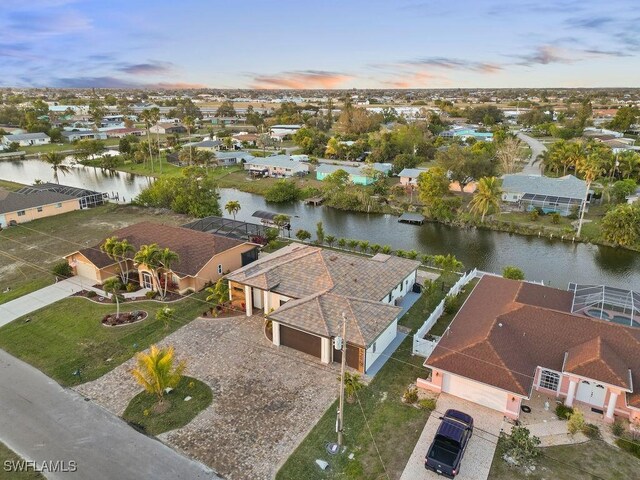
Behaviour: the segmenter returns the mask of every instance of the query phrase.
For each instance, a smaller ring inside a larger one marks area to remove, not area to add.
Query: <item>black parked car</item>
[[[438,429],[435,437],[429,449],[425,459],[425,468],[450,478],[454,478],[460,471],[460,465],[465,451],[473,431],[473,418],[465,413],[455,410],[449,408],[441,419],[442,421]]]

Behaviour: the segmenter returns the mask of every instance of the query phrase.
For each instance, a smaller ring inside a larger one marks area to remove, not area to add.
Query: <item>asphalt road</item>
[[[70,390],[64,389],[51,379],[31,366],[0,350],[0,440],[26,460],[33,461],[40,467],[45,462],[61,461],[68,468],[71,460],[77,463],[77,472],[45,473],[48,479],[100,480],[121,480],[136,479],[173,480],[220,479],[209,468],[178,453],[157,440],[138,433],[122,420]]]
[[[520,132],[517,135],[520,139],[528,144],[532,151],[528,164],[522,170],[521,174],[532,175],[540,175],[542,174],[541,170],[542,164],[538,157],[546,151],[546,147],[543,143],[536,139]]]

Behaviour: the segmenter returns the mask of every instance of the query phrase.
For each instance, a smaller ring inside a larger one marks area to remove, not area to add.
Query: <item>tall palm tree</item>
[[[108,257],[117,263],[120,271],[120,277],[124,285],[128,284],[129,279],[128,262],[129,257],[135,250],[134,246],[126,239],[119,240],[117,237],[113,236],[105,240],[105,242],[100,246],[100,250],[104,252]]]
[[[111,293],[113,298],[115,299],[116,305],[116,319],[119,319],[120,310],[119,303],[119,296],[118,291],[120,290],[121,286],[120,280],[116,277],[112,277],[107,280],[103,283],[103,288],[106,293]]]
[[[175,365],[174,350],[173,345],[162,349],[153,344],[148,353],[141,352],[136,355],[137,367],[132,370],[132,374],[138,383],[149,393],[157,396],[160,404],[164,401],[164,397],[165,389],[169,387],[176,387],[180,381],[187,364],[183,361]]]
[[[602,175],[604,168],[602,163],[602,159],[599,152],[595,151],[589,154],[580,156],[576,163],[576,172],[582,175],[586,183],[586,188],[584,197],[582,201],[577,237],[580,237],[587,203],[588,196],[591,185],[598,177]]]
[[[574,142],[565,144],[560,153],[561,153],[563,170],[563,175],[567,175],[567,172],[570,167],[576,168],[577,164],[580,160],[585,154],[585,152],[583,144],[578,142]]]
[[[148,268],[153,278],[153,282],[160,294],[162,289],[160,283],[158,275],[158,269],[160,266],[160,262],[159,258],[160,254],[160,249],[156,243],[146,245],[142,245],[138,251],[134,256],[134,261],[136,264],[144,266]]]
[[[149,111],[150,120],[154,125],[158,123],[160,119],[160,110],[158,107],[154,107],[147,111]],[[160,173],[162,173],[162,162],[160,158],[160,146],[159,129],[156,132],[156,137],[158,153],[158,160],[160,167]],[[153,171],[153,166],[152,169]]]
[[[241,206],[239,201],[232,200],[228,202],[227,202],[225,206],[225,209],[228,213],[233,215],[234,221],[236,218],[236,214],[241,210]]]
[[[172,272],[171,265],[179,260],[178,254],[168,248],[163,248],[159,253],[158,259],[159,265],[163,270],[165,282],[164,283],[164,290],[161,290],[161,298],[164,299],[167,293],[169,282],[168,274]]]
[[[147,135],[147,139],[151,169],[153,172],[153,159],[151,143],[150,130],[153,120],[153,113],[149,110],[144,110],[140,113],[139,117],[145,124]]]
[[[43,155],[43,159],[46,163],[50,164],[54,172],[54,180],[59,184],[58,171],[65,173],[69,172],[69,167],[63,164],[65,157],[61,154],[57,152],[52,151]]]
[[[622,176],[626,179],[632,178],[637,179],[640,171],[640,155],[633,151],[625,151],[620,153],[617,157],[618,164],[618,168]]]
[[[481,214],[481,222],[484,222],[486,214],[493,210],[499,210],[502,191],[500,187],[498,179],[495,177],[483,177],[478,182],[476,191],[469,205],[471,213],[476,214]]]
[[[188,134],[189,150],[190,162],[189,162],[191,165],[193,161],[192,156],[191,133],[191,129],[194,127],[195,123],[193,117],[189,116],[185,116],[183,120],[184,125],[187,129]]]

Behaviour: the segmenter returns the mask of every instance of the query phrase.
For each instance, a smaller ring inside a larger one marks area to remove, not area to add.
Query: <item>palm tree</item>
[[[215,308],[211,309],[212,315],[217,316],[218,307],[223,308],[229,301],[229,289],[228,282],[221,278],[215,283],[213,287],[209,287],[205,290],[209,294],[206,298],[206,302],[210,302],[214,304]]]
[[[347,244],[347,240],[343,238],[339,238],[337,242],[338,246],[342,249],[344,249]]]
[[[347,403],[354,403],[357,397],[357,392],[362,389],[364,385],[359,374],[352,374],[349,372],[345,372],[344,377],[344,382],[345,394],[347,398]]]
[[[177,386],[181,379],[186,366],[184,360],[175,365],[174,352],[173,345],[162,349],[153,344],[150,348],[149,353],[141,352],[136,355],[137,367],[131,372],[138,383],[149,393],[157,396],[160,404],[163,404],[165,389],[170,387],[172,388]]]
[[[185,116],[183,120],[184,125],[187,129],[189,146],[190,164],[192,164],[193,159],[192,161],[191,129],[194,127],[195,123],[193,117],[189,116]]]
[[[158,123],[160,119],[160,110],[158,107],[154,107],[149,110],[149,116],[151,121],[154,125]],[[160,173],[162,173],[162,162],[160,156],[160,147],[159,130],[156,130],[156,137],[158,153],[158,161],[160,165]],[[152,170],[153,172],[153,165]]]
[[[325,238],[325,242],[330,248],[336,241],[336,237],[333,235],[327,235]]]
[[[362,253],[367,253],[370,243],[369,241],[360,241],[359,243],[359,247]]]
[[[478,182],[476,191],[470,203],[470,211],[474,214],[481,214],[481,222],[484,222],[486,214],[493,210],[497,210],[499,209],[502,192],[497,177],[483,177]]]
[[[355,251],[358,246],[361,243],[357,240],[353,239],[349,240],[348,239],[347,243],[350,249],[354,251]]]
[[[618,162],[618,168],[622,176],[626,179],[633,178],[637,178],[640,170],[640,156],[638,153],[631,151],[624,151],[619,154],[617,158]]]
[[[169,329],[171,321],[172,321],[175,315],[175,310],[171,308],[167,307],[163,307],[156,312],[156,320],[160,321],[163,323],[165,331]]]
[[[382,245],[381,252],[384,254],[389,255],[392,251],[392,247],[389,245],[384,245],[383,247]]]
[[[381,248],[382,248],[381,245],[377,244],[372,244],[369,248],[372,254],[375,255],[379,252],[380,252]]]
[[[107,293],[111,293],[113,300],[114,298],[117,306],[116,311],[116,319],[119,319],[120,310],[119,307],[119,295],[118,293],[122,285],[121,285],[120,281],[117,277],[113,277],[106,280],[103,284],[103,290]]]
[[[581,174],[583,176],[586,183],[586,188],[584,197],[582,202],[579,222],[577,236],[580,237],[590,188],[593,181],[599,177],[603,172],[602,158],[597,151],[595,151],[587,155],[582,155],[578,160],[576,164],[576,172]]]
[[[153,120],[153,112],[150,110],[144,110],[139,114],[139,119],[143,121],[145,124],[147,135],[147,139],[151,169],[153,172],[153,158],[151,144],[150,130]]]
[[[104,252],[108,257],[117,262],[120,271],[120,275],[122,282],[124,285],[128,284],[129,279],[128,264],[128,260],[130,256],[135,250],[134,246],[126,239],[120,240],[114,236],[105,240],[105,242],[100,246],[100,250]]]
[[[150,272],[153,278],[153,282],[154,284],[153,289],[157,289],[161,293],[162,293],[157,271],[160,265],[159,257],[160,255],[160,250],[157,244],[142,245],[138,251],[134,256],[134,263],[146,267]]]
[[[57,152],[52,151],[43,155],[43,159],[46,163],[50,164],[54,172],[54,179],[59,185],[58,171],[65,173],[69,172],[69,167],[63,164],[65,157],[61,154]]]
[[[241,206],[239,201],[232,200],[228,202],[227,202],[225,206],[225,209],[228,213],[233,215],[234,221],[236,218],[236,214],[241,210]]]
[[[158,259],[160,267],[162,267],[164,275],[164,288],[161,292],[161,299],[165,299],[167,292],[169,283],[169,279],[168,277],[169,273],[172,273],[171,268],[171,264],[178,261],[179,257],[177,253],[173,251],[168,248],[164,248],[159,254]]]

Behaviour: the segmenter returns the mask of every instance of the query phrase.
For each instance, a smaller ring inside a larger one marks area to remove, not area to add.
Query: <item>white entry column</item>
[[[575,396],[578,383],[576,379],[571,378],[569,384],[567,396],[565,401],[565,405],[569,407],[572,407]]]
[[[609,402],[607,406],[606,415],[606,419],[613,422],[614,418],[615,408],[619,394],[620,393],[610,390]]]
[[[244,287],[245,301],[246,315],[248,316],[252,316],[253,314],[253,308],[252,287],[245,285]]]
[[[263,293],[263,310],[265,314],[269,314],[270,307],[269,305],[270,293],[268,290],[264,290]]]
[[[331,339],[329,338],[321,337],[321,362],[327,364],[331,362]]]
[[[273,321],[272,322],[272,343],[277,346],[280,346],[280,326],[279,322]]]

